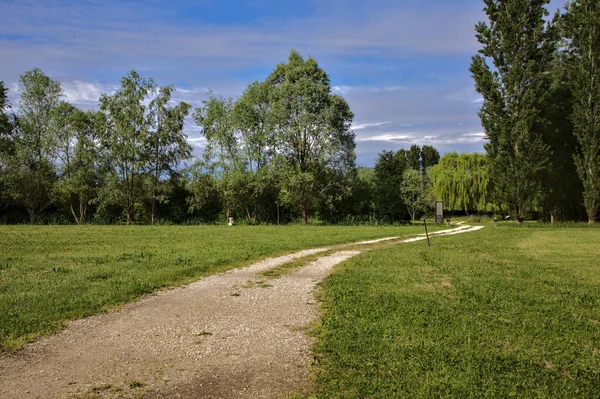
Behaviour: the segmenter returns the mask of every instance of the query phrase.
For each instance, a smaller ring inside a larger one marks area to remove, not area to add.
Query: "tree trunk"
[[[87,205],[86,201],[82,200],[80,200],[79,209],[80,216],[79,217],[79,223],[81,224],[85,224],[85,220],[87,209]]]
[[[27,211],[29,215],[30,220],[30,224],[34,224],[36,217],[35,213],[31,208],[27,207]]]
[[[156,203],[156,196],[153,196],[152,201],[151,221],[151,224],[154,225],[155,225],[155,221]]]
[[[70,202],[70,208],[76,224],[79,225],[80,223],[73,206],[73,204],[74,203]]]
[[[132,215],[133,211],[132,207],[128,204],[126,211],[126,225],[130,225],[131,223]]]
[[[301,204],[302,220],[302,224],[305,225],[307,224],[307,207],[305,203],[303,203]]]

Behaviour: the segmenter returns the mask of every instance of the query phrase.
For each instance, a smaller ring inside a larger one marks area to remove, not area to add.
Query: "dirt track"
[[[166,398],[274,398],[301,390],[310,380],[310,343],[305,330],[318,315],[313,292],[317,283],[337,264],[359,253],[349,246],[278,279],[267,280],[259,273],[295,259],[322,252],[329,248],[310,250],[258,262],[249,267],[206,278],[187,286],[167,291],[125,306],[117,311],[73,322],[61,333],[27,346],[16,354],[0,358],[0,398],[68,398],[73,397]],[[471,232],[468,225],[446,233]],[[426,239],[421,236],[404,242]],[[374,240],[361,245],[383,241]]]

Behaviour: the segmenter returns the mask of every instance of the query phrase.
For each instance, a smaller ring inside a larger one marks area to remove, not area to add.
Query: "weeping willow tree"
[[[438,164],[432,167],[429,172],[434,194],[437,199],[443,201],[449,211],[467,211],[487,212],[493,210],[493,206],[489,200],[489,176],[486,156],[480,153],[462,154],[452,152],[444,155]]]

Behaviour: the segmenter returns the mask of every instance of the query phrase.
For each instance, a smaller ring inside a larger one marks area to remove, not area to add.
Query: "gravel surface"
[[[16,354],[0,358],[0,398],[67,398],[72,397],[167,398],[274,398],[290,392],[296,392],[309,381],[310,347],[306,330],[317,314],[313,292],[315,286],[336,264],[356,255],[358,251],[343,251],[324,257],[294,272],[268,281],[258,273],[298,258],[327,250],[323,248],[265,260],[246,268],[205,278],[188,286],[175,289],[126,305],[117,311],[73,322],[61,333],[29,345]]]

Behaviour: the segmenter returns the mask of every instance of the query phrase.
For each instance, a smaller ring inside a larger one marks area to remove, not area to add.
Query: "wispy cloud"
[[[379,142],[385,142],[389,141],[398,142],[411,142],[415,136],[411,134],[397,133],[386,133],[370,136],[357,138],[356,141],[361,142],[368,142],[372,141]]]
[[[390,124],[390,122],[384,122],[364,123],[358,123],[356,122],[352,124],[351,129],[354,130],[359,130],[374,127],[384,126],[385,125]]]

